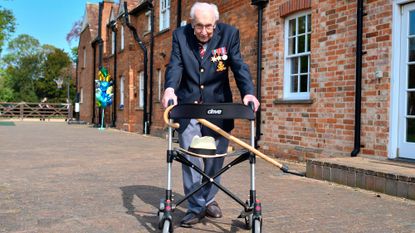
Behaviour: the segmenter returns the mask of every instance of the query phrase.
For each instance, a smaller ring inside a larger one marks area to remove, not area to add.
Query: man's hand
[[[164,94],[162,100],[162,104],[164,108],[167,108],[168,106],[168,102],[169,100],[173,100],[174,101],[174,105],[177,105],[177,97],[174,92],[174,89],[170,87],[168,88],[164,91]]]
[[[254,111],[256,112],[258,109],[260,104],[256,97],[253,95],[248,94],[246,95],[245,95],[243,99],[243,103],[246,105],[248,105],[248,103],[252,101],[254,104]]]

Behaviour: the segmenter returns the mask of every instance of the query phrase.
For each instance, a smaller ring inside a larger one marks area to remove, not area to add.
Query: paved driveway
[[[164,188],[166,181],[166,164],[165,160],[166,140],[108,129],[103,131],[83,125],[70,125],[54,122],[16,122],[14,126],[6,124],[0,125],[0,232],[121,232],[158,232],[156,228],[156,213],[160,197],[164,197]],[[407,200],[306,178],[283,174],[267,163],[259,161],[257,167],[257,182],[258,196],[263,201],[264,232],[415,232],[415,202]],[[236,218],[242,208],[222,193],[217,198],[223,209],[224,217],[218,220],[206,219],[191,230],[178,227],[178,223],[186,210],[180,207],[174,214],[175,232],[248,232],[243,227],[243,222]],[[245,163],[231,169],[223,179],[223,184],[244,199],[248,198],[249,188],[249,166]],[[180,165],[176,163],[173,168],[174,190],[176,197],[182,197]]]

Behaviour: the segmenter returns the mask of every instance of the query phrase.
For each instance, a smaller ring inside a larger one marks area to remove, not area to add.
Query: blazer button
[[[194,101],[194,104],[198,104],[198,101]]]
[[[202,74],[204,72],[204,68],[201,68],[200,71]]]
[[[200,85],[200,89],[204,89],[204,85]]]

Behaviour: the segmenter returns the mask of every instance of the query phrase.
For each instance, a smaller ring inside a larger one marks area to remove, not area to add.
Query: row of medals
[[[216,55],[212,56],[211,61],[215,63],[216,62],[218,62],[217,71],[221,71],[226,70],[226,67],[222,61],[226,61],[228,58],[229,57],[225,54],[223,55]]]

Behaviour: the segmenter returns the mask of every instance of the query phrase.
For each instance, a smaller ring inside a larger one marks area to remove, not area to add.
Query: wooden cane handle
[[[166,124],[171,127],[174,128],[178,128],[180,127],[179,123],[174,123],[170,122],[169,117],[169,113],[171,110],[175,105],[169,105],[171,106],[167,107],[165,111],[164,110],[163,118]]]
[[[230,140],[241,146],[246,149],[252,152],[261,158],[270,163],[280,168],[284,167],[283,166],[283,165],[270,157],[264,154],[248,144],[241,140],[231,135],[219,127],[208,121],[204,119],[197,119],[200,123],[209,128],[213,130],[229,140]]]

